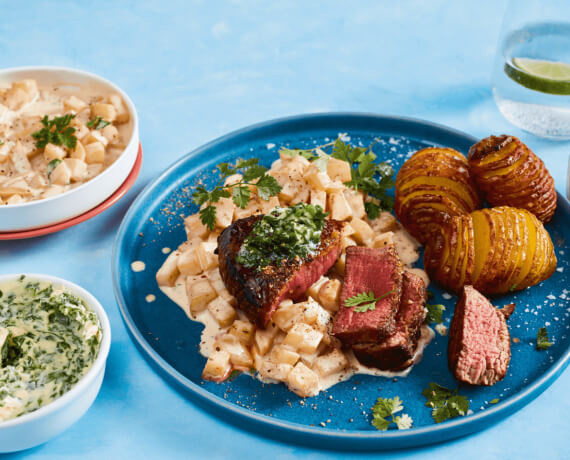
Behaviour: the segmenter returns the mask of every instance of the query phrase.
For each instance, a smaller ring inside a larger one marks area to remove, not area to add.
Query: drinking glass
[[[492,82],[493,94],[499,110],[508,121],[522,129],[541,137],[559,140],[570,139],[570,0],[509,0],[503,22],[493,70]]]

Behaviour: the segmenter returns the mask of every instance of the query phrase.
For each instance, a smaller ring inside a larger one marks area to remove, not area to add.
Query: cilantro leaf
[[[99,130],[111,124],[109,121],[104,120],[101,116],[97,116],[86,123],[87,127],[92,129]]]
[[[413,419],[407,414],[402,414],[401,416],[397,416],[393,419],[399,429],[409,429],[412,427],[413,423]]]
[[[265,174],[257,181],[256,185],[258,192],[260,198],[267,201],[271,196],[275,196],[279,194],[282,188],[275,178],[267,174]]]
[[[440,324],[443,320],[443,313],[446,309],[444,305],[440,304],[425,304],[428,311],[427,318],[427,323],[435,323]]]
[[[422,391],[422,395],[427,398],[426,406],[432,407],[432,417],[436,423],[440,423],[448,419],[466,415],[469,409],[469,402],[466,397],[458,394],[458,389],[452,390],[432,382]]]
[[[202,222],[210,231],[214,229],[216,220],[216,209],[213,205],[209,205],[199,211],[199,215]]]
[[[250,199],[251,191],[248,186],[243,185],[241,186],[236,186],[232,188],[232,198],[235,205],[243,209],[248,205]]]
[[[221,198],[228,198],[231,196],[228,190],[216,188],[211,192],[209,194],[209,200],[212,204],[213,203],[219,202]]]
[[[315,150],[317,157],[313,160],[313,164],[321,171],[326,173],[327,169],[329,157],[322,149],[318,148]]]
[[[408,414],[403,414],[400,416],[394,417],[395,414],[403,410],[403,404],[399,397],[397,396],[391,399],[389,398],[378,398],[372,409],[372,414],[373,418],[371,423],[379,430],[384,431],[388,430],[388,429],[392,423],[396,423],[398,429],[407,429],[411,427],[413,422],[412,418]]]
[[[252,166],[256,165],[260,162],[258,158],[250,158],[252,159],[243,160],[239,160],[236,164],[235,168],[236,170],[244,168],[248,168]]]
[[[351,297],[344,301],[345,307],[351,307],[355,306],[354,312],[359,313],[375,310],[376,303],[380,300],[386,297],[396,291],[394,289],[378,297],[375,297],[373,292],[371,291],[367,293],[366,292],[362,292]]]
[[[313,152],[310,150],[296,149],[292,149],[284,147],[281,147],[279,151],[280,154],[284,154],[293,157],[297,156],[301,156],[309,160],[313,158]]]
[[[243,175],[243,181],[245,182],[249,182],[254,180],[263,176],[267,170],[267,168],[259,165],[255,165],[248,167],[245,171]]]
[[[387,420],[379,416],[373,415],[372,425],[376,427],[378,430],[382,431],[386,431],[392,423],[392,421],[391,420]]]
[[[230,163],[223,162],[218,164],[217,167],[220,171],[221,174],[223,178],[225,178],[232,175],[236,172],[235,168],[231,167],[232,166],[228,164]]]
[[[192,195],[193,201],[199,206],[200,206],[209,200],[210,196],[209,192],[202,186],[198,186]]]
[[[367,215],[370,220],[373,220],[379,217],[381,209],[379,205],[376,203],[372,201],[368,201],[364,203],[364,207]]]
[[[554,342],[550,342],[549,339],[548,333],[546,327],[543,327],[538,330],[537,336],[536,349],[541,350],[545,350],[552,346]]]

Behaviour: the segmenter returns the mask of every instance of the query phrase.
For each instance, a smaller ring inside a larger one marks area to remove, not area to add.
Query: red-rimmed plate
[[[142,146],[139,142],[139,147],[137,157],[134,166],[129,175],[123,183],[111,196],[94,208],[76,217],[48,226],[29,230],[13,232],[0,232],[0,240],[6,240],[23,239],[41,236],[60,231],[85,221],[97,215],[111,207],[121,199],[134,184],[139,174],[142,164],[143,155]]]

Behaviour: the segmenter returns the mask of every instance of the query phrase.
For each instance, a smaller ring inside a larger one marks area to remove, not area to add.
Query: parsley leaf
[[[275,178],[269,175],[265,174],[257,181],[256,185],[260,198],[266,201],[272,196],[275,196],[279,194],[282,188]]]
[[[46,170],[46,174],[49,180],[51,173],[52,173],[62,161],[61,159],[54,159],[48,163]]]
[[[395,186],[395,182],[393,178],[394,170],[392,166],[386,162],[375,163],[377,157],[372,151],[372,144],[367,147],[354,147],[342,140],[345,134],[341,134],[334,142],[310,149],[305,150],[299,149],[281,148],[279,153],[291,156],[301,155],[311,161],[322,171],[326,171],[329,156],[349,163],[351,170],[351,181],[345,182],[346,186],[365,193],[368,197],[365,201],[365,210],[369,219],[374,220],[379,216],[381,210],[392,210],[394,203],[394,198],[387,195],[387,191]],[[328,155],[323,149],[332,145],[332,152]]]
[[[210,205],[204,208],[199,211],[199,215],[202,222],[205,226],[211,230],[214,228],[216,219],[216,208]]]
[[[403,410],[403,404],[399,397],[397,396],[391,399],[387,398],[378,398],[372,409],[372,414],[373,418],[371,424],[381,431],[386,431],[392,423],[396,423],[398,429],[406,429],[411,428],[413,421],[409,415],[403,414],[400,416],[394,417],[395,414]]]
[[[543,327],[538,330],[537,337],[536,349],[541,350],[545,350],[552,346],[554,342],[550,342],[549,339],[548,333],[546,327]]]
[[[99,130],[111,124],[109,121],[104,120],[101,116],[97,116],[86,123],[87,127],[92,129]]]
[[[36,141],[36,148],[43,149],[49,142],[58,146],[63,145],[71,149],[75,148],[77,141],[75,134],[76,129],[68,125],[75,116],[72,114],[67,114],[60,117],[55,117],[50,121],[47,115],[42,118],[41,122],[44,127],[40,130],[33,133],[31,135]]]
[[[425,304],[428,311],[427,320],[428,323],[435,323],[440,324],[443,320],[443,313],[446,309],[444,305],[440,304]]]
[[[469,411],[469,402],[466,397],[458,394],[458,389],[452,390],[444,387],[436,383],[432,382],[422,391],[422,395],[427,398],[426,406],[432,407],[432,417],[436,423],[440,423],[450,418],[454,418],[460,415],[463,416]]]
[[[234,203],[239,207],[245,209],[250,199],[251,191],[248,186],[237,186],[232,188],[232,198]]]
[[[216,219],[216,208],[213,204],[219,202],[223,198],[227,198],[231,197],[233,202],[242,209],[246,207],[251,199],[252,190],[249,186],[255,186],[260,198],[267,201],[272,196],[279,194],[281,187],[275,178],[267,174],[267,168],[263,166],[259,165],[259,159],[253,158],[246,160],[240,160],[234,165],[227,163],[218,163],[217,168],[220,172],[221,177],[217,184],[212,191],[208,191],[203,185],[197,186],[192,195],[193,202],[202,208],[199,213],[201,221],[209,230],[214,230]],[[224,184],[225,179],[235,174],[242,174],[241,179],[234,183],[227,185]],[[204,203],[208,205],[203,207]]]
[[[375,310],[376,303],[380,300],[386,297],[396,291],[394,289],[378,297],[375,297],[373,292],[371,291],[367,293],[366,292],[362,292],[353,296],[349,298],[344,301],[345,307],[351,307],[356,306],[353,312],[360,313]]]

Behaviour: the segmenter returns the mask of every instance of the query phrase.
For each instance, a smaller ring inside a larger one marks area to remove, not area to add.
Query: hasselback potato
[[[459,293],[464,285],[471,284],[479,291],[486,294],[497,294],[522,289],[537,284],[551,276],[556,266],[556,258],[550,237],[543,225],[532,213],[527,210],[505,206],[489,209],[477,210],[468,215],[452,217],[439,227],[427,243],[424,255],[424,265],[430,276],[440,284]]]
[[[468,156],[470,169],[479,189],[488,203],[494,206],[511,206],[528,210],[538,217],[542,222],[549,222],[555,210],[557,197],[553,179],[541,159],[536,156],[528,147],[517,138],[513,136],[501,135],[503,136],[489,136],[471,147]]]
[[[423,244],[430,239],[430,234],[444,222],[454,216],[461,216],[481,207],[481,200],[469,172],[468,163],[465,157],[455,149],[434,147],[420,150],[404,163],[397,175],[395,193],[395,214],[409,232]]]

